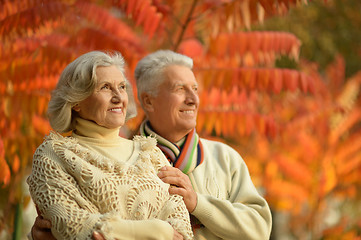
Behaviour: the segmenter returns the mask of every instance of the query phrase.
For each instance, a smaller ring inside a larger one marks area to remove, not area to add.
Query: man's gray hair
[[[124,66],[125,64],[123,56],[119,52],[109,53],[98,51],[93,51],[82,55],[72,62],[63,70],[56,87],[52,92],[52,95],[48,105],[48,115],[50,123],[53,129],[61,133],[62,133],[74,130],[74,120],[77,115],[77,113],[72,109],[75,105],[84,100],[92,94],[97,83],[96,69],[99,67],[116,66],[122,73],[126,82],[126,89],[128,96],[128,103],[126,119],[136,116],[136,107],[131,86],[128,80],[126,79]]]
[[[179,65],[187,67],[191,69],[193,68],[193,61],[190,57],[174,52],[170,50],[160,50],[148,55],[139,61],[135,69],[135,76],[138,95],[138,98],[142,105],[141,97],[140,97],[143,92],[156,96],[160,85],[164,80],[163,72],[166,67],[173,65]]]

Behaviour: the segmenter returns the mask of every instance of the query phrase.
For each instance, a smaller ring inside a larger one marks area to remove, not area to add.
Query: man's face
[[[152,127],[158,134],[172,142],[176,142],[182,138],[196,126],[196,121],[199,104],[198,87],[194,74],[190,69],[184,66],[177,65],[173,65],[167,67],[164,71],[164,75],[165,79],[159,87],[157,97],[151,97],[152,107],[152,111],[148,112],[148,116]]]

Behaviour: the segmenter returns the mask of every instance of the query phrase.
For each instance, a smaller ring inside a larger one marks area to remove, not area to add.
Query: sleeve
[[[197,193],[198,201],[196,208],[192,213],[207,229],[220,238],[229,240],[234,239],[269,239],[271,230],[272,221],[270,209],[265,199],[260,196],[252,182],[246,165],[241,157],[235,150],[231,149],[231,151],[227,157],[234,158],[230,161],[238,165],[230,173],[231,188],[228,199],[223,200],[213,196]]]
[[[173,228],[166,222],[158,220],[144,220],[140,221],[132,220],[124,220],[111,213],[103,214],[99,213],[96,207],[84,198],[77,187],[77,183],[75,179],[63,169],[61,165],[56,161],[57,155],[51,151],[52,147],[45,143],[34,154],[32,172],[27,181],[32,198],[39,209],[44,218],[50,220],[52,224],[52,233],[56,239],[91,239],[93,231],[104,229],[106,230],[102,233],[109,234],[115,238],[120,239],[172,239],[173,235]],[[139,231],[139,229],[145,230],[147,231]]]
[[[189,213],[186,207],[182,197],[179,195],[168,195],[168,197],[159,213],[159,217],[166,220],[175,230],[182,234],[185,240],[193,239],[193,234],[190,222]],[[158,173],[161,167],[166,166],[171,166],[169,162],[165,156],[159,148],[155,146],[154,150],[153,161],[153,165],[157,173]],[[163,182],[160,183],[164,184]]]
[[[166,240],[173,239],[173,229],[170,224],[164,221],[158,219],[144,220],[126,220],[122,219],[118,216],[112,216],[103,220],[107,223],[102,225],[98,231],[108,240],[110,239],[125,240],[133,239],[136,240]]]

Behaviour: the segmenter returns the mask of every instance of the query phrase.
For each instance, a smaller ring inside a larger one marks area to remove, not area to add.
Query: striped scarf
[[[148,121],[144,121],[140,127],[140,134],[144,136],[153,136],[157,139],[158,145],[157,145],[162,151],[173,165],[175,167],[180,169],[183,173],[187,174],[193,171],[196,167],[202,163],[204,158],[203,149],[200,139],[198,135],[194,129],[187,135],[184,142],[181,147],[178,146],[162,137],[157,134],[152,130]]]

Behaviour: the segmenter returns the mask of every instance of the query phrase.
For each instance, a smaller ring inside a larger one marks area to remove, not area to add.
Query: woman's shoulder
[[[65,136],[59,133],[54,131],[50,131],[50,133],[44,137],[44,142],[42,143],[57,142],[65,142],[63,143],[72,142],[76,142],[75,138],[74,138],[70,136]]]
[[[157,141],[155,137],[151,136],[140,136],[136,135],[138,136],[134,136],[133,141],[139,144],[141,150],[139,155],[140,157],[136,164],[144,165],[143,166],[144,169],[150,169],[146,167],[144,166],[148,164],[149,164],[153,166],[155,171],[158,172],[160,168],[168,164],[169,165],[168,161],[162,152],[157,146]]]
[[[141,152],[142,151],[151,151],[155,149],[157,149],[157,142],[156,138],[155,138],[151,136],[143,136],[137,135],[133,137],[133,141],[137,144],[139,144]]]
[[[73,147],[78,144],[75,138],[71,137],[64,136],[57,132],[51,131],[49,134],[44,137],[44,140],[36,150],[35,153],[36,154],[47,152],[53,152],[58,148],[69,148]]]

